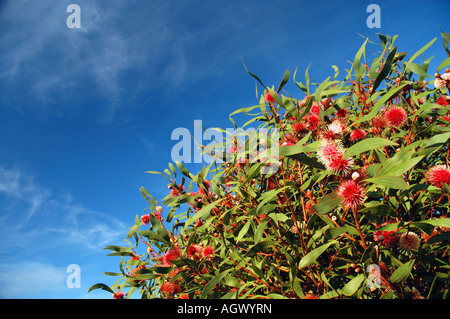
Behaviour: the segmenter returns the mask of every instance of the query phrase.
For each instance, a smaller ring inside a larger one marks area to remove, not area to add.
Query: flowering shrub
[[[253,116],[246,124],[279,129],[280,135],[276,172],[262,174],[261,168],[267,166],[268,150],[253,154],[245,150],[249,142],[239,145],[235,137],[231,137],[228,152],[236,154],[231,164],[217,159],[196,174],[192,174],[183,164],[176,162],[163,172],[149,172],[167,177],[169,190],[165,198],[157,200],[142,187],[140,191],[149,204],[148,213],[137,217],[125,240],[129,246],[107,246],[111,256],[120,256],[119,273],[104,273],[119,278],[113,285],[97,284],[90,289],[104,289],[113,294],[114,298],[125,298],[138,291],[142,298],[382,298],[449,298],[449,270],[450,220],[448,216],[450,193],[449,145],[450,133],[450,98],[447,94],[450,84],[450,57],[440,63],[434,80],[427,72],[431,58],[418,65],[417,59],[436,39],[408,58],[406,53],[398,53],[394,37],[380,35],[379,54],[370,62],[366,60],[367,39],[357,53],[352,66],[343,80],[338,80],[339,69],[334,66],[335,76],[317,84],[314,91],[306,70],[305,83],[294,81],[304,95],[300,100],[281,93],[291,74],[286,72],[277,90],[263,85],[260,79],[249,72],[265,88],[258,105],[235,111]],[[256,143],[265,144],[269,141],[256,138]]]

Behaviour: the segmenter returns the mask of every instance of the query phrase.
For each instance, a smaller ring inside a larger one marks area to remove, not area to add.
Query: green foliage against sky
[[[235,111],[250,116],[244,127],[276,129],[280,135],[276,161],[278,172],[266,175],[261,169],[274,162],[266,148],[253,155],[249,150],[249,143],[267,144],[260,136],[240,144],[235,136],[229,137],[225,150],[234,156],[231,162],[215,161],[193,174],[180,162],[171,163],[164,172],[149,172],[167,177],[169,189],[166,197],[157,200],[142,187],[141,192],[150,205],[143,216],[137,216],[127,236],[128,246],[106,246],[113,256],[120,256],[119,273],[105,273],[119,278],[112,286],[97,284],[90,288],[108,290],[116,298],[129,297],[134,293],[149,298],[448,298],[449,274],[450,219],[448,213],[450,194],[449,144],[450,134],[450,101],[448,94],[450,83],[450,57],[441,62],[437,70],[428,70],[432,57],[426,57],[426,50],[438,40],[432,40],[414,54],[402,53],[395,43],[397,37],[380,35],[378,44],[366,39],[354,57],[350,69],[340,70],[334,65],[335,73],[321,83],[313,83],[306,69],[303,81],[298,81],[300,73],[297,69],[291,77],[302,95],[299,100],[283,90],[292,75],[288,70],[278,86],[265,86],[262,80],[249,71],[257,83],[258,104]],[[450,35],[443,33],[444,48]]]

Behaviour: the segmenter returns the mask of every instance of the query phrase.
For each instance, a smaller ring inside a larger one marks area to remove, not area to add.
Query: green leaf
[[[241,58],[243,65],[248,74],[252,76],[254,78],[255,78],[265,89],[266,87],[259,78],[260,77],[258,77],[254,74],[249,71],[244,62],[242,59],[243,58]]]
[[[342,294],[349,296],[353,295],[358,289],[364,280],[365,278],[363,274],[359,274],[347,283],[342,289]]]
[[[256,212],[259,213],[260,209],[268,202],[272,200],[281,192],[285,190],[288,186],[284,186],[283,188],[271,190],[267,192],[262,195],[261,196],[262,201],[259,204]]]
[[[252,247],[245,255],[245,257],[250,257],[255,255],[259,252],[263,251],[267,248],[272,246],[277,243],[279,242],[277,241],[262,241]]]
[[[365,47],[368,40],[368,38],[367,37],[365,41],[358,51],[355,56],[353,66],[354,66],[355,74],[355,78],[358,85],[359,86],[361,82],[361,78],[363,76],[359,73],[361,73],[361,67],[360,63],[361,59],[362,56],[365,51]]]
[[[324,234],[329,239],[335,238],[345,233],[349,233],[351,235],[358,235],[358,232],[354,227],[350,226],[344,226],[342,227],[335,227],[327,229]]]
[[[236,238],[236,243],[240,241],[247,233],[251,225],[251,224],[250,220],[247,220],[247,221],[244,225],[239,232],[238,236]]]
[[[226,276],[228,272],[232,270],[233,269],[227,269],[216,276],[207,283],[204,288],[201,294],[200,299],[206,299],[211,290]]]
[[[415,63],[411,63],[408,67],[407,70],[419,75],[420,76],[425,78],[425,77],[429,78],[433,78],[432,76],[428,75],[423,67]]]
[[[279,93],[288,81],[290,77],[290,72],[287,70],[286,70],[283,78],[279,85],[279,86],[276,92]]]
[[[217,204],[223,199],[219,199],[203,207],[197,212],[193,215],[188,218],[185,223],[185,227],[189,226],[191,223],[201,218],[204,219],[206,219],[209,215],[212,209],[217,206]]]
[[[375,81],[372,88],[373,91],[371,92],[375,92],[378,87],[381,83],[386,77],[389,73],[391,69],[392,63],[396,53],[397,47],[395,47],[390,53],[387,58],[385,63],[382,69],[379,74],[375,80]]]
[[[382,176],[380,177],[376,177],[367,179],[364,181],[372,183],[395,189],[407,189],[408,187],[407,183],[401,178],[396,176]]]
[[[450,218],[435,218],[437,219],[426,220],[418,222],[413,222],[412,224],[414,225],[418,223],[425,223],[431,225],[435,227],[439,226],[442,227],[450,228]]]
[[[450,65],[450,56],[447,58],[438,66],[437,71],[438,72],[447,66]]]
[[[150,240],[156,240],[160,242],[167,243],[165,239],[157,233],[150,230],[145,230],[141,231],[138,231],[138,233],[142,236],[146,237]]]
[[[410,274],[415,261],[416,260],[412,259],[395,270],[393,274],[392,274],[390,278],[390,282],[394,284],[397,284],[407,279]]]
[[[114,292],[110,287],[105,284],[101,283],[96,283],[98,284],[95,284],[89,288],[88,293],[92,291],[97,289],[101,289],[111,293],[114,294]]]
[[[344,155],[344,158],[352,157],[353,156],[358,155],[366,151],[369,151],[380,147],[389,146],[397,146],[398,144],[387,139],[383,138],[367,138],[355,144],[349,148],[347,150]]]
[[[314,206],[312,208],[317,214],[322,215],[326,214],[330,211],[337,207],[341,202],[342,198],[338,196],[336,192],[334,192],[325,196]]]
[[[411,156],[418,154],[412,151],[400,151],[386,161],[378,172],[374,177],[389,176],[400,176],[412,168],[416,165],[423,159],[424,155],[420,156],[413,157]]]
[[[406,69],[408,69],[409,65],[421,54],[425,51],[435,42],[437,38],[435,38],[432,40],[419,50],[410,58],[406,64],[405,70]]]
[[[311,251],[302,258],[299,263],[298,268],[302,268],[306,267],[312,263],[330,246],[336,243],[338,241],[333,240],[333,241],[326,243]]]
[[[330,77],[330,76],[324,80],[319,86],[316,90],[314,95],[315,97],[316,102],[320,102],[321,100],[323,90],[332,84],[328,81]]]
[[[170,238],[167,232],[164,228],[160,220],[156,218],[153,214],[149,214],[150,218],[151,224],[154,229],[163,240],[164,243],[170,244]]]

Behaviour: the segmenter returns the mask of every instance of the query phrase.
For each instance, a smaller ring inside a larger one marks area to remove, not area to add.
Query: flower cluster
[[[450,90],[450,69],[446,69],[444,74],[442,75],[438,74],[440,73],[435,73],[434,87],[437,89],[442,89],[449,88]]]

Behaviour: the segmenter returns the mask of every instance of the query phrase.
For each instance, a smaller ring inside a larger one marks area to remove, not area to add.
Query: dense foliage
[[[365,40],[342,80],[338,79],[339,69],[333,65],[335,74],[321,83],[311,83],[307,69],[304,83],[294,81],[303,97],[297,99],[282,91],[291,76],[287,70],[277,89],[265,86],[257,76],[249,72],[263,88],[258,105],[237,110],[230,115],[244,113],[251,117],[244,126],[277,130],[280,139],[274,143],[258,135],[243,140],[229,135],[225,143],[203,148],[212,156],[220,154],[220,147],[231,155],[232,161],[217,159],[194,175],[180,162],[173,163],[163,172],[149,172],[167,177],[169,190],[165,198],[157,200],[142,187],[141,194],[150,203],[143,215],[137,216],[125,240],[129,246],[107,246],[111,256],[120,256],[120,273],[104,273],[119,278],[113,285],[97,284],[90,289],[104,289],[114,294],[114,298],[130,297],[133,292],[147,298],[449,298],[449,274],[450,220],[448,216],[450,195],[449,143],[450,133],[450,68],[450,57],[440,63],[436,74],[428,75],[431,58],[425,59],[424,52],[434,43],[434,39],[413,55],[397,51],[394,37],[380,35],[378,44]],[[275,162],[278,168],[270,173],[261,169]],[[258,143],[257,154],[249,150],[251,143]],[[366,50],[366,45],[374,45],[376,53]],[[443,33],[445,49],[450,35]]]

